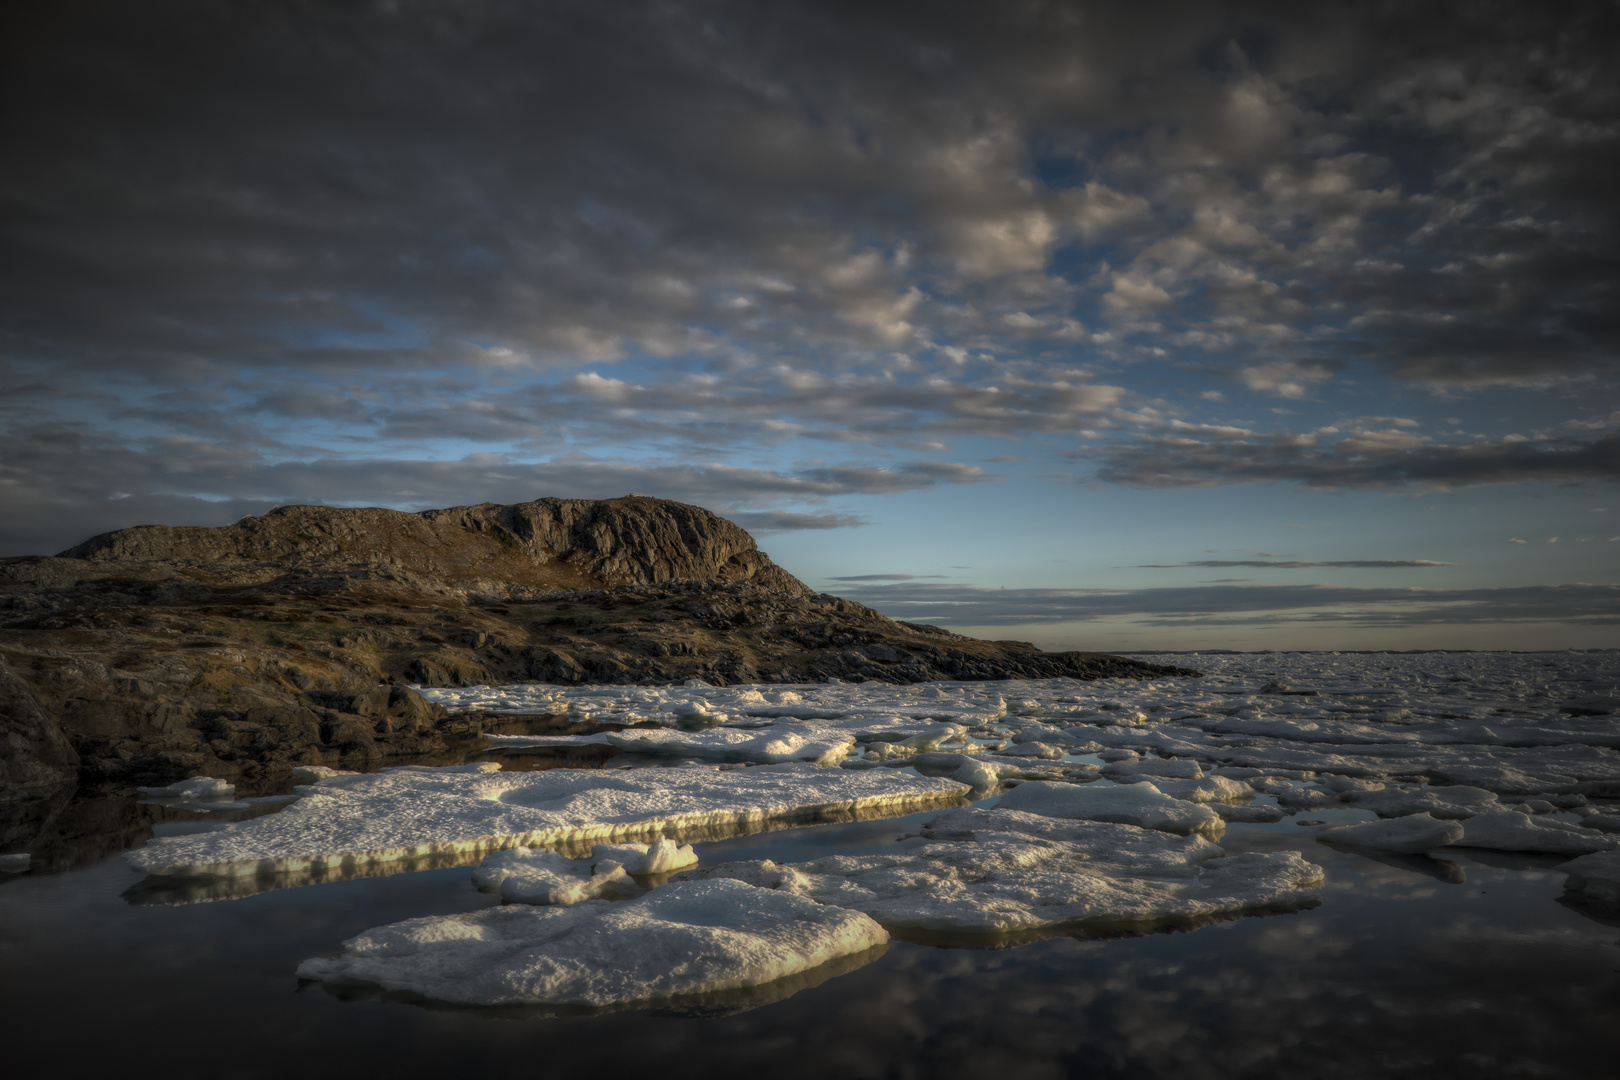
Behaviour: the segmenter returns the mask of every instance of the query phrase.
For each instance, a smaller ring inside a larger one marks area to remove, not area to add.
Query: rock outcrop
[[[87,782],[160,784],[202,773],[253,782],[304,763],[364,767],[386,760],[431,760],[501,721],[492,717],[447,716],[408,686],[538,680],[557,683],[802,682],[835,677],[850,681],[1190,675],[1196,673],[1095,653],[1045,653],[1025,643],[978,641],[935,627],[896,622],[863,605],[815,592],[770,561],[743,529],[701,508],[645,497],[599,501],[546,499],[509,506],[488,504],[413,514],[381,509],[287,507],[222,528],[139,527],[98,536],[55,557],[0,559],[0,791],[15,796],[75,774]]]
[[[386,509],[288,506],[220,528],[144,526],[98,535],[60,554],[99,569],[109,563],[138,570],[153,565],[198,573],[213,581],[254,582],[302,568],[373,568],[426,578],[442,586],[505,594],[512,586],[547,589],[586,588],[685,580],[711,582],[748,581],[779,592],[808,593],[808,589],[766,557],[745,530],[701,507],[639,496],[597,501],[548,498],[515,505],[486,504],[414,513]]]

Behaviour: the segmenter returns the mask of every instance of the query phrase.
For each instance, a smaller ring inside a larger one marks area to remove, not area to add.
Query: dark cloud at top
[[[858,519],[808,503],[846,491],[878,495],[983,478],[955,447],[965,438],[1046,439],[1084,465],[1086,479],[1152,488],[1267,479],[1341,488],[1613,480],[1620,265],[1613,178],[1620,170],[1619,15],[1610,3],[1407,5],[976,3],[500,3],[490,0],[226,4],[156,0],[14,5],[0,34],[0,426],[18,453],[4,461],[0,550],[23,550],[71,527],[15,524],[43,505],[77,528],[124,522],[132,507],[192,517],[294,498],[410,503],[405,491],[534,497],[588,459],[638,491],[668,477],[766,473],[793,481],[735,487],[723,505],[786,529]],[[1193,369],[1234,393],[1286,405],[1369,384],[1444,393],[1589,387],[1602,407],[1589,425],[1508,443],[1508,431],[1375,446],[1311,432],[1174,430],[1161,387]],[[480,453],[510,462],[460,487]],[[670,481],[670,492],[712,499],[718,485]]]

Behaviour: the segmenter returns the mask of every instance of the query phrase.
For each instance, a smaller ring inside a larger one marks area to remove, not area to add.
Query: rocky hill
[[[386,509],[289,506],[221,528],[142,526],[99,535],[61,553],[60,558],[135,568],[151,564],[169,571],[188,571],[217,582],[254,582],[302,570],[371,569],[417,575],[440,586],[503,595],[514,587],[551,590],[596,588],[673,581],[750,582],[768,589],[803,595],[810,591],[758,550],[754,539],[741,528],[701,507],[639,496],[597,501],[548,498],[515,505],[486,504],[414,513]]]
[[[814,592],[771,561],[744,530],[700,507],[629,495],[604,501],[546,499],[508,506],[489,504],[423,512],[290,506],[222,528],[139,527],[100,535],[54,557],[0,559],[0,792],[18,798],[70,781],[158,784],[201,773],[253,781],[300,764],[363,766],[388,758],[424,760],[496,722],[487,716],[447,716],[409,687],[514,681],[671,683],[699,677],[709,683],[1033,678],[1196,674],[1101,654],[1043,652],[1025,643],[978,641],[934,627],[897,622],[859,604]]]

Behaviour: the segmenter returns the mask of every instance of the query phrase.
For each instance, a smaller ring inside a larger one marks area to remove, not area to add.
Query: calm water
[[[1449,849],[1445,860],[1348,854],[1318,844],[1300,818],[1332,824],[1370,818],[1366,811],[1328,808],[1270,825],[1231,825],[1221,843],[1233,852],[1294,847],[1327,868],[1321,906],[1293,914],[1231,921],[1187,931],[1108,941],[1058,937],[1006,949],[946,948],[898,940],[870,963],[774,1002],[739,1012],[546,1015],[538,1011],[454,1009],[298,984],[293,968],[366,928],[409,917],[476,910],[496,901],[472,889],[466,867],[307,886],[209,903],[165,904],[115,854],[152,834],[205,827],[205,815],[114,800],[69,806],[36,849],[36,871],[0,880],[0,1027],[9,1075],[498,1076],[639,1072],[655,1075],[1121,1077],[1620,1076],[1620,929],[1613,914],[1565,905],[1559,859]],[[705,864],[743,857],[788,860],[906,845],[925,814],[893,820],[794,829],[698,845]]]

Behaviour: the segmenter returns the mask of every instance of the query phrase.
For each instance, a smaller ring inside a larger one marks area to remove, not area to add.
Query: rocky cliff
[[[386,759],[426,760],[495,723],[489,717],[447,716],[408,686],[535,680],[553,682],[773,682],[1032,678],[1195,674],[1100,654],[1046,653],[1024,643],[978,641],[934,627],[897,622],[859,604],[814,592],[770,561],[743,529],[697,506],[633,496],[603,501],[545,499],[509,506],[487,504],[414,514],[378,509],[287,507],[222,528],[139,527],[98,536],[54,557],[0,559],[0,791],[15,796],[71,781],[158,784],[201,773],[253,781],[303,763],[364,767]]]
[[[773,590],[803,595],[809,590],[758,550],[754,539],[741,528],[701,507],[640,496],[598,501],[548,498],[515,505],[485,504],[414,513],[375,508],[288,506],[220,528],[145,526],[101,534],[60,554],[98,568],[113,564],[136,571],[153,564],[161,571],[188,571],[214,581],[253,582],[301,570],[375,569],[419,576],[441,586],[505,595],[511,588],[576,589],[673,581],[748,582]]]

